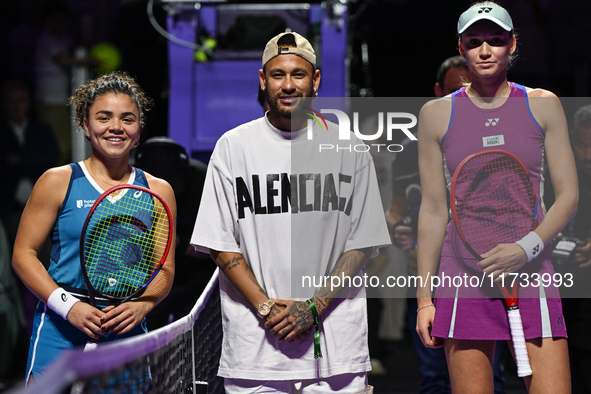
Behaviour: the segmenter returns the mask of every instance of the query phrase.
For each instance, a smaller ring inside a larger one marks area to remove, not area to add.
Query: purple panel
[[[189,152],[191,147],[191,136],[194,130],[193,117],[187,115],[193,111],[194,104],[193,99],[194,95],[193,90],[194,85],[193,76],[193,49],[168,41],[169,61],[170,97],[169,98],[169,116],[168,133],[169,137],[185,147]],[[190,20],[175,20],[172,18],[167,18],[167,25],[168,32],[176,37],[189,42],[195,42],[195,29]]]
[[[256,99],[258,87],[258,71],[260,67],[260,56],[256,59],[215,60],[205,63],[195,63],[194,58],[194,49],[185,47],[169,41],[170,96],[169,101],[169,137],[181,144],[194,156],[197,152],[207,152],[213,149],[216,142],[223,133],[241,124],[262,116],[263,112]],[[347,59],[346,9],[339,25],[328,19],[318,5],[312,5],[309,16],[314,17],[324,14],[321,26],[321,40],[319,57],[321,61],[322,76],[320,91],[321,97],[345,97],[347,93],[348,66]],[[197,25],[206,29],[209,34],[216,35],[216,6],[202,6],[200,11],[182,13],[179,17],[169,17],[167,21],[168,32],[180,39],[190,42],[195,42]]]
[[[348,93],[347,38],[347,10],[345,6],[343,9],[344,13],[341,19],[337,21],[329,20],[325,12],[321,27],[321,49],[322,53],[321,62],[321,84],[319,90],[319,95],[323,97],[346,97]],[[312,14],[316,14],[316,5],[312,9]],[[337,4],[334,6],[341,6],[341,4]]]
[[[195,105],[193,116],[195,124],[195,133],[192,142],[192,150],[201,151],[213,150],[216,142],[223,133],[241,124],[263,116],[263,111],[257,100],[259,81],[258,71],[261,67],[260,60],[219,60],[206,63],[197,63],[194,71],[196,84],[194,101]]]
[[[217,24],[217,15],[216,6],[206,6],[202,5],[200,9],[200,17],[199,21],[201,25],[209,35],[214,36],[218,35],[216,33],[218,29]]]

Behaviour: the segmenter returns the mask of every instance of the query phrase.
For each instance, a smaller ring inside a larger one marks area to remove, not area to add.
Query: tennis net
[[[100,394],[123,393],[135,394],[144,393],[223,393],[223,379],[216,376],[221,352],[222,330],[218,278],[217,269],[205,289],[188,315],[166,326],[146,334],[115,342],[104,344],[89,352],[84,352],[82,348],[64,352],[46,373],[38,380],[27,388],[26,393],[67,394],[85,393]],[[25,394],[24,387],[11,390],[10,394]]]

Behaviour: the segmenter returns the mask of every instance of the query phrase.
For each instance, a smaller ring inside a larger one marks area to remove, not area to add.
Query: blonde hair
[[[140,125],[143,129],[145,125],[145,112],[150,110],[153,104],[153,100],[147,96],[136,81],[126,73],[122,71],[115,71],[101,76],[78,88],[69,99],[69,105],[73,107],[76,113],[74,121],[77,126],[82,128],[84,124],[84,119],[88,117],[89,109],[98,98],[110,93],[128,95],[137,105],[140,115]]]
[[[507,69],[514,65],[514,64],[517,59],[518,55],[518,50],[517,46],[518,42],[518,36],[514,29],[510,33],[516,40],[515,50],[511,53],[510,53],[508,58]],[[509,14],[508,10],[494,1],[486,0],[484,1],[476,2],[471,5],[468,9],[484,6],[492,6],[497,7],[503,10]],[[461,39],[461,34],[458,34],[458,41],[462,40]]]

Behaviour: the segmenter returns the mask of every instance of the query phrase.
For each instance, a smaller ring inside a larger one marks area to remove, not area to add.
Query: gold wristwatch
[[[275,304],[275,302],[271,299],[269,299],[259,305],[257,311],[257,315],[262,318],[268,316],[272,308]]]

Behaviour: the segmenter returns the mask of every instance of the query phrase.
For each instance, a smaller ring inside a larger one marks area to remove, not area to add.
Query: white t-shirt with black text
[[[371,155],[348,149],[318,151],[320,146],[361,144],[354,135],[350,141],[339,141],[337,125],[330,123],[327,131],[314,124],[313,138],[309,139],[306,129],[296,132],[283,132],[273,127],[265,116],[226,132],[218,141],[210,161],[200,207],[191,242],[197,249],[208,253],[210,249],[220,251],[241,253],[250,265],[259,284],[271,298],[305,300],[314,295],[322,278],[326,278],[341,255],[350,250],[373,247],[373,255],[377,255],[377,249],[390,243]],[[323,358],[314,360],[312,333],[305,341],[281,342],[273,336],[239,290],[221,273],[220,279],[223,331],[222,355],[218,374],[223,377],[258,380],[285,380],[327,377],[345,373],[360,373],[370,369],[367,339],[367,313],[364,287],[354,287],[343,292],[348,298],[337,299],[321,316],[320,341]]]

